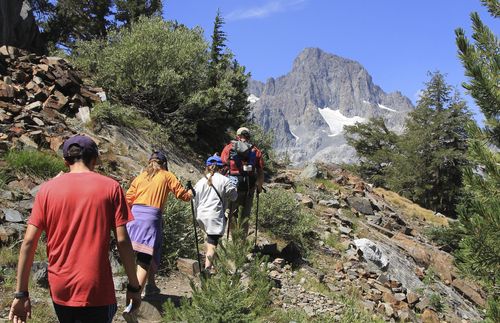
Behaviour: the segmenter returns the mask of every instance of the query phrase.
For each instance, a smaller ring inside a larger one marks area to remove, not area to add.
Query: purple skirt
[[[131,210],[134,217],[133,221],[127,223],[127,228],[132,244],[134,251],[144,253],[153,256],[152,266],[155,271],[160,262],[161,256],[163,238],[162,231],[162,214],[161,209],[149,206],[141,205],[133,205]]]

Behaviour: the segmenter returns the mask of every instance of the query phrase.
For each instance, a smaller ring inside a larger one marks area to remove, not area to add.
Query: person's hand
[[[131,303],[129,302],[132,301],[132,307],[131,312],[135,311],[140,308],[141,302],[141,292],[133,292],[127,291],[126,296],[126,302],[125,306],[129,306],[127,305]]]
[[[257,187],[257,193],[259,194],[263,191],[263,187],[262,184],[258,184]]]
[[[30,299],[31,298],[28,297],[19,299],[16,298],[13,300],[9,314],[9,321],[11,321],[15,323],[25,323],[29,317],[30,320],[31,318],[31,306]]]

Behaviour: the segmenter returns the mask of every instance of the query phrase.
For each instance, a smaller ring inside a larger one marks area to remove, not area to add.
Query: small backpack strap
[[[221,196],[217,190],[213,185],[209,185],[209,187],[211,187],[215,192],[219,198],[222,203],[223,203],[223,200]],[[205,179],[206,177],[208,181],[208,179],[205,174]]]

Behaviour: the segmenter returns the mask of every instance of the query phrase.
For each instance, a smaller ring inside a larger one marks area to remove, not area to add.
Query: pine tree
[[[466,151],[466,143],[467,135],[464,127],[471,120],[465,103],[456,92],[452,95],[452,88],[446,84],[444,77],[440,72],[430,73],[430,78],[417,104],[417,108],[409,114],[405,132],[398,142],[399,154],[394,157],[392,166],[388,174],[387,184],[391,188],[424,206],[451,216],[455,216],[462,185],[462,167],[467,164]]]
[[[227,57],[225,57],[224,52],[226,47],[225,42],[227,39],[226,33],[222,29],[224,22],[223,18],[221,14],[220,10],[218,10],[214,22],[214,26],[212,36],[211,35],[212,40],[210,52],[210,57],[209,78],[211,86],[216,86],[219,80],[220,74],[219,72],[227,67],[227,64],[222,64],[227,62]]]
[[[66,47],[72,48],[77,40],[89,40],[103,38],[107,36],[108,30],[112,25],[112,21],[110,20],[111,8],[113,4],[113,0],[59,0],[56,5],[55,10],[55,14],[47,23],[48,40],[56,44],[62,45]]]
[[[385,186],[386,182],[387,169],[390,165],[397,148],[396,144],[398,136],[387,128],[382,118],[375,118],[366,123],[358,123],[352,126],[344,127],[347,143],[356,149],[357,154],[360,159],[360,164],[356,167],[361,175],[372,183],[378,186]]]
[[[180,307],[176,308],[170,302],[165,305],[165,320],[169,322],[173,321],[194,322],[257,322],[263,315],[269,311],[270,295],[272,284],[267,276],[266,270],[265,259],[258,255],[250,259],[246,258],[252,247],[250,240],[244,238],[241,229],[235,229],[233,233],[233,240],[221,242],[217,249],[217,256],[214,260],[214,264],[217,271],[215,275],[209,278],[202,277],[200,286],[190,283],[193,291],[191,302],[183,301]]]
[[[473,27],[472,42],[465,36],[464,30],[459,28],[455,31],[459,57],[465,69],[465,75],[469,77],[469,82],[463,85],[474,99],[486,118],[486,129],[482,130],[476,125],[470,125],[469,156],[475,167],[466,167],[464,181],[466,189],[466,197],[459,211],[460,217],[460,223],[464,231],[464,237],[461,241],[457,259],[463,272],[482,282],[486,287],[489,293],[488,310],[487,315],[490,322],[500,322],[500,234],[500,156],[498,148],[500,144],[500,89],[498,85],[500,81],[500,46],[498,38],[493,33],[481,20],[477,13],[472,13],[471,18]],[[496,18],[500,17],[500,4],[498,0],[482,0],[482,3],[488,7],[488,11]]]
[[[162,0],[115,0],[116,11],[115,15],[115,19],[119,22],[128,27],[132,23],[137,21],[139,17],[144,16],[149,17],[156,16],[161,17],[162,13]]]

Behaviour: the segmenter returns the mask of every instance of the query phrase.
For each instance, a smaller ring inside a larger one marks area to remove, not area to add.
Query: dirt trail
[[[170,300],[177,306],[178,306],[183,298],[187,298],[191,296],[190,279],[197,279],[192,277],[191,278],[179,272],[176,271],[171,273],[168,277],[162,276],[157,276],[156,280],[157,284],[161,291],[158,295],[143,297],[142,305],[141,306],[138,317],[140,323],[145,323],[162,322],[161,314],[163,311],[164,304]],[[118,307],[118,311],[113,322],[125,322],[121,314],[124,309],[125,299],[125,292],[117,293]]]

